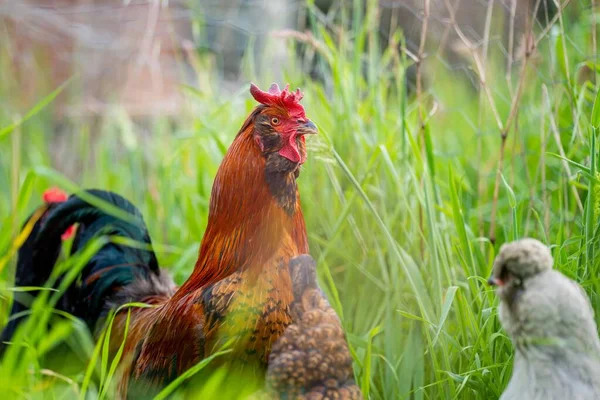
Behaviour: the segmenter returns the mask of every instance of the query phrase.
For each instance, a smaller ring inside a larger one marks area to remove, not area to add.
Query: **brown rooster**
[[[71,251],[78,252],[93,238],[99,235],[123,236],[146,245],[130,247],[120,241],[110,241],[86,264],[78,284],[68,290],[60,304],[67,311],[85,320],[97,333],[108,312],[131,302],[143,302],[155,306],[150,308],[132,307],[117,314],[112,327],[111,346],[114,354],[124,341],[119,390],[124,398],[131,387],[157,389],[219,349],[224,342],[233,343],[229,357],[264,374],[272,346],[292,321],[290,306],[294,298],[288,265],[291,258],[308,253],[307,236],[296,183],[300,167],[307,159],[304,135],[317,133],[317,128],[306,116],[300,101],[302,97],[301,91],[280,90],[275,83],[266,93],[251,84],[250,93],[260,104],[247,118],[225,156],[215,179],[211,196],[208,223],[194,270],[186,282],[177,290],[167,274],[159,269],[146,226],[140,213],[131,203],[114,193],[92,190],[73,196],[50,211],[36,237],[30,269],[43,268],[44,263],[35,263],[72,224],[79,224]],[[116,217],[107,207],[96,207],[90,196],[130,214],[131,218]],[[32,270],[17,267],[18,274],[34,274]]]

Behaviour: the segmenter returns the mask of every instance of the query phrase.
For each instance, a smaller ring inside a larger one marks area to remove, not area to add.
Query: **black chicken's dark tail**
[[[43,251],[34,259],[34,252],[36,239],[47,216],[59,203],[49,202],[42,205],[28,217],[21,230],[22,234],[26,234],[29,229],[29,234],[19,249],[15,277],[15,287],[43,287],[49,277],[53,267],[59,257],[61,246],[61,240],[60,236],[48,241]],[[29,309],[38,292],[33,289],[26,292],[15,291],[9,319],[0,336],[0,353],[5,349],[5,343],[11,340],[17,328],[27,315]]]

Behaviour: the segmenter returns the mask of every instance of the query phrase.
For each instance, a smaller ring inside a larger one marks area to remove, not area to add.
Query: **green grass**
[[[356,380],[371,399],[497,399],[511,376],[512,345],[498,323],[496,298],[486,283],[496,251],[503,242],[526,236],[537,237],[553,247],[556,268],[583,285],[600,317],[600,263],[597,257],[600,199],[597,187],[597,131],[599,111],[591,113],[597,95],[598,69],[591,47],[592,16],[583,2],[571,4],[547,35],[536,29],[540,41],[525,70],[522,93],[507,139],[504,164],[499,182],[495,245],[488,240],[501,140],[494,108],[503,124],[508,120],[519,77],[520,62],[514,66],[509,85],[498,46],[489,46],[485,82],[491,96],[474,89],[461,72],[450,70],[432,54],[422,68],[427,85],[419,96],[405,88],[405,73],[412,60],[392,47],[379,52],[377,31],[355,14],[336,35],[318,27],[313,33],[327,71],[326,85],[309,80],[298,65],[284,72],[285,80],[304,89],[307,114],[318,125],[321,135],[309,139],[310,156],[298,179],[312,254],[318,261],[319,280],[342,320],[355,356]],[[106,115],[94,135],[91,122],[81,119],[69,121],[73,128],[61,160],[53,160],[55,135],[50,131],[53,93],[43,99],[21,120],[5,108],[0,113],[0,270],[1,322],[8,316],[19,226],[37,204],[44,189],[55,184],[71,191],[81,187],[96,187],[119,192],[139,207],[147,222],[161,262],[181,284],[191,271],[206,222],[211,185],[222,155],[255,104],[245,89],[232,96],[219,96],[215,85],[195,90],[183,89],[188,97],[186,108],[175,122],[159,117],[152,119],[149,132],[140,135],[133,120],[120,109]],[[51,312],[58,293],[46,290],[33,311],[34,318],[21,333],[29,345],[8,354],[0,368],[0,392],[31,398],[93,398],[100,394],[110,396],[110,359],[93,342],[82,323]],[[0,53],[0,99],[9,105],[11,91],[9,57]],[[250,71],[246,76],[265,88],[271,81],[269,74]],[[76,272],[89,254],[64,262],[63,267]],[[203,393],[219,392],[219,385],[211,382]],[[201,82],[210,82],[211,71],[202,71]],[[61,172],[65,165],[71,165],[70,180]],[[364,19],[374,19],[372,1]],[[296,44],[288,42],[291,55]],[[53,322],[48,330],[43,321]]]

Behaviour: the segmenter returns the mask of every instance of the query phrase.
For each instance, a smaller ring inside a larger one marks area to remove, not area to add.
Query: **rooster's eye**
[[[279,124],[280,122],[280,120],[278,118],[274,117],[271,120],[271,124],[275,126]]]

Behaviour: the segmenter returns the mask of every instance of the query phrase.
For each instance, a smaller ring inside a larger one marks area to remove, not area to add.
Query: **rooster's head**
[[[299,103],[303,96],[299,89],[295,91],[289,91],[289,84],[282,91],[274,82],[266,93],[251,83],[250,91],[255,100],[262,104],[257,108],[254,120],[254,139],[257,145],[268,160],[276,163],[281,171],[296,171],[298,167],[306,161],[306,148],[304,136],[308,134],[316,134],[318,130],[314,123],[306,117],[304,107]]]

